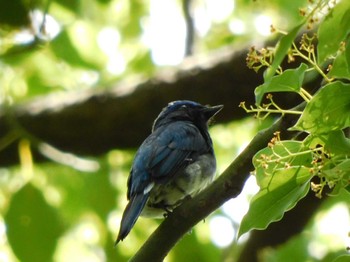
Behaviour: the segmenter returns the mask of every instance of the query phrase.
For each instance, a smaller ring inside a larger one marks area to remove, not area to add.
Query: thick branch
[[[175,209],[156,230],[130,261],[162,261],[170,250],[183,235],[190,231],[192,227],[202,220],[228,200],[239,195],[242,190],[247,179],[253,169],[252,162],[252,158],[256,152],[265,147],[276,131],[285,132],[295,119],[295,116],[287,116],[282,118],[269,128],[259,132],[247,147],[231,164],[218,179],[213,182],[208,188],[192,199],[183,203],[180,207]]]
[[[168,102],[179,99],[188,99],[197,101],[204,104],[224,104],[225,108],[216,120],[220,122],[242,117],[246,115],[244,111],[238,108],[239,103],[243,100],[253,103],[254,98],[253,93],[254,87],[262,81],[260,76],[246,67],[245,62],[246,51],[238,52],[224,51],[213,55],[211,59],[200,59],[188,60],[178,71],[164,71],[159,75],[146,82],[126,84],[122,83],[115,87],[101,91],[87,91],[42,97],[28,103],[11,108],[12,118],[9,122],[9,112],[0,108],[0,140],[15,128],[12,123],[16,122],[31,134],[61,150],[80,155],[97,155],[105,153],[114,148],[126,148],[137,147],[150,132],[152,122],[160,111]],[[0,152],[0,165],[17,164],[17,146],[13,145]],[[39,160],[38,154],[35,159]]]
[[[19,106],[12,107],[9,112],[0,107],[0,165],[10,165],[18,163],[17,144],[13,143],[3,150],[3,138],[8,137],[12,138],[13,130],[17,130],[19,126],[33,136],[63,151],[84,156],[97,156],[115,148],[128,148],[137,147],[150,132],[152,122],[163,107],[170,101],[181,99],[187,99],[197,101],[203,104],[224,104],[224,109],[217,117],[216,122],[225,122],[242,118],[247,115],[242,109],[238,108],[239,103],[245,100],[247,104],[254,104],[254,88],[262,83],[262,76],[247,68],[245,60],[248,49],[244,48],[239,51],[223,50],[212,54],[209,58],[203,59],[196,57],[189,59],[177,70],[163,71],[157,76],[146,82],[126,84],[122,83],[112,88],[95,91],[68,92],[60,95],[54,94],[47,97],[43,97]],[[297,95],[290,94],[276,99],[285,109],[300,103]],[[33,151],[36,161],[43,160],[42,156],[36,152],[34,146]],[[315,82],[311,82],[312,87]]]

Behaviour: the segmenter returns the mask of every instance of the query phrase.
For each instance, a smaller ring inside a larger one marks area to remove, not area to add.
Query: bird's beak
[[[215,106],[211,106],[213,107],[207,106],[203,109],[203,112],[205,116],[207,120],[208,118],[208,120],[218,113],[223,107],[223,105],[219,105]]]

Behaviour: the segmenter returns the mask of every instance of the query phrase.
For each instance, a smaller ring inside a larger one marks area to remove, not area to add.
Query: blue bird
[[[223,105],[208,107],[192,101],[182,100],[169,103],[162,111],[154,122],[151,134],[147,137],[138,150],[135,156],[127,183],[128,187],[127,196],[129,201],[124,211],[115,245],[127,236],[140,215],[148,217],[161,217],[175,208],[188,196],[192,197],[212,181],[216,170],[216,161],[210,136],[208,132],[208,121],[222,109]]]

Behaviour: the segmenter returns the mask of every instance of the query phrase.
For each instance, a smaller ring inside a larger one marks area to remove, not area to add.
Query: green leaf
[[[348,159],[341,162],[331,169],[325,170],[323,170],[323,173],[326,177],[327,181],[334,181],[335,185],[332,190],[332,195],[340,194],[338,193],[344,188],[346,189],[350,184],[350,159]]]
[[[0,1],[0,24],[5,25],[3,24],[8,25],[20,27],[28,26],[30,23],[29,15],[30,9],[25,3],[25,1],[19,0],[12,0],[10,1]]]
[[[350,1],[342,1],[334,7],[326,17],[319,27],[318,32],[318,42],[317,49],[318,63],[323,63],[330,55],[334,55],[340,47],[340,42],[345,40],[346,36],[350,33],[349,20],[350,22]]]
[[[255,90],[256,104],[260,104],[264,94],[272,92],[299,92],[301,86],[303,81],[305,72],[308,68],[307,64],[302,63],[298,68],[285,70],[282,74],[273,77],[267,81],[265,78],[265,83],[257,87]]]
[[[80,2],[79,0],[57,0],[57,3],[74,12],[78,14],[79,14],[79,11],[81,11],[81,7]]]
[[[346,187],[345,188],[345,192],[347,192],[347,195],[348,193],[350,198],[350,184]]]
[[[68,167],[51,164],[46,165],[44,169],[47,176],[48,184],[56,187],[64,191],[64,197],[62,199],[61,207],[62,213],[71,225],[80,219],[81,215],[88,210],[95,213],[104,221],[110,212],[115,206],[116,193],[111,184],[108,174],[108,170],[106,165],[100,162],[101,165],[99,170],[95,173],[90,173],[88,175]],[[125,161],[125,165],[123,162],[123,168],[130,167],[129,162]],[[118,167],[122,168],[122,164]]]
[[[328,170],[322,171],[326,174],[332,179],[336,179],[340,177],[341,176],[349,176],[350,174],[350,159],[346,159],[348,160],[345,160],[336,165],[334,168]]]
[[[305,21],[302,22],[302,23],[298,25],[294,28],[286,35],[281,38],[276,47],[276,49],[273,62],[270,67],[266,70],[264,77],[265,82],[268,82],[275,74],[276,70],[280,65],[286,55],[298,33],[300,29],[305,23]]]
[[[198,261],[205,262],[220,261],[221,255],[220,249],[211,244],[209,241],[205,243],[201,243],[201,245],[198,245],[198,239],[201,233],[199,229],[194,229],[191,233],[182,238],[178,243],[172,250],[172,257],[176,257],[176,261]],[[189,252],[184,252],[184,250],[192,250]]]
[[[76,49],[71,40],[67,32],[68,31],[62,31],[51,43],[51,47],[54,53],[58,58],[62,59],[73,66],[82,67],[84,67],[90,69],[98,69],[98,67],[92,63],[85,60]]]
[[[331,78],[345,78],[350,79],[350,41],[348,40],[344,51],[337,55],[334,61],[331,69],[328,75]]]
[[[350,139],[347,138],[342,130],[338,130],[329,133],[326,139],[325,146],[326,149],[333,154],[350,154]]]
[[[301,261],[305,262],[307,261],[312,262],[308,259],[310,259],[310,254],[308,249],[309,243],[309,239],[307,234],[299,234],[289,239],[287,242],[286,242],[277,248],[272,248],[265,252],[261,252],[261,258],[259,254],[259,261],[272,262],[292,262]],[[326,262],[325,260],[321,262]]]
[[[350,126],[350,84],[345,84],[338,81],[326,85],[315,95],[307,105],[302,115],[296,124],[291,130],[297,130],[306,131],[310,133],[317,134],[327,133],[336,130],[340,130],[346,127]]]
[[[302,142],[296,141],[281,141],[272,147],[267,147],[259,151],[253,158],[253,162],[255,169],[257,183],[260,188],[264,188],[268,186],[271,181],[272,177],[277,170],[284,170],[287,166],[291,167],[292,166],[296,167],[300,166],[311,167],[312,157],[311,152],[307,151],[303,154],[300,152],[307,150]]]
[[[340,256],[333,260],[333,262],[346,262],[350,261],[350,255],[343,255],[341,256]]]
[[[5,216],[5,221],[7,229],[7,236],[12,249],[20,261],[35,261],[39,262],[52,261],[52,257],[55,250],[58,237],[62,234],[62,227],[57,213],[56,213],[54,208],[48,205],[40,191],[29,183],[13,195],[11,200],[8,212]]]
[[[299,200],[305,196],[310,189],[309,182],[312,176],[310,173],[308,168],[304,167],[290,167],[292,168],[278,170],[271,178],[268,185],[264,188],[261,188],[259,192],[252,198],[248,212],[244,217],[240,226],[238,236],[239,236],[253,229],[265,229],[269,224],[282,218],[285,212],[293,208]]]
[[[255,168],[257,184],[260,186],[260,190],[252,199],[249,210],[243,220],[238,234],[241,235],[252,229],[265,229],[269,224],[282,218],[284,213],[294,207],[299,200],[305,196],[309,189],[309,181],[313,175],[309,171],[312,160],[312,155],[302,142],[296,141],[279,141],[272,146],[267,147],[259,151],[253,158],[253,163]]]

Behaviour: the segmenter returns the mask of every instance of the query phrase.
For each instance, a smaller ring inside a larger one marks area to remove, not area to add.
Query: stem
[[[296,47],[295,43],[292,44],[294,49],[295,55],[297,55],[310,63],[313,67],[328,83],[332,81],[333,79],[328,78],[326,75],[318,65],[316,62],[316,60],[314,60],[309,57],[305,55]]]
[[[267,113],[271,114],[272,113],[276,113],[284,115],[286,114],[301,115],[302,113],[302,111],[286,110],[280,109],[282,108],[274,109],[263,108],[259,107],[261,108],[255,108],[257,109],[252,108],[250,109],[244,108],[247,113],[259,113],[257,114],[264,112],[262,113]]]
[[[300,90],[303,95],[307,97],[308,100],[310,100],[314,97],[309,93],[303,88],[300,89]]]
[[[15,141],[20,138],[20,133],[15,130],[13,130],[6,134],[4,137],[0,138],[0,151],[4,149]]]
[[[274,153],[278,158],[278,160],[284,160],[289,158],[303,155],[308,153],[312,153],[319,150],[321,148],[314,148],[316,149],[312,149],[308,150],[295,153],[290,153],[289,151],[290,155],[284,156],[279,156],[278,154]],[[267,163],[275,163],[276,161],[276,159],[272,159],[274,160],[265,160],[262,162]]]
[[[311,98],[312,100],[312,95],[309,94],[305,89],[301,88],[300,87],[300,91],[298,93],[307,103],[310,102]]]
[[[240,105],[247,113],[257,113],[258,115],[262,113],[267,113],[267,115],[273,113],[281,114],[283,115],[288,114],[297,115],[301,115],[302,113],[302,111],[292,110],[294,109],[288,110],[281,109],[277,104],[276,105],[270,97],[271,104],[270,104],[265,108],[264,108],[260,106],[258,108],[254,108],[251,106],[249,110],[247,107],[246,107],[244,102],[241,102]],[[266,108],[271,105],[272,105],[278,109],[272,109]]]
[[[330,1],[319,0],[317,4],[314,9],[311,10],[311,11],[306,18],[306,20],[308,20],[313,17],[316,11],[319,10],[323,9]]]

